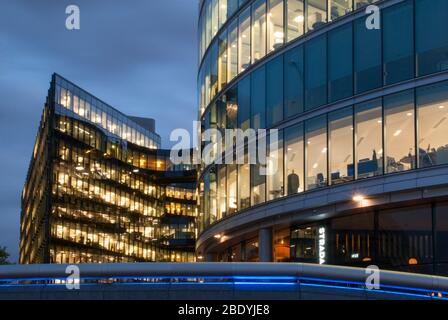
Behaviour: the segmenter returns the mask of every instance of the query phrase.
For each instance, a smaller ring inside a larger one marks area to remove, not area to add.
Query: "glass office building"
[[[382,1],[340,0],[203,0],[200,5],[200,65],[198,75],[199,115],[203,129],[277,129],[281,138],[278,147],[258,142],[258,147],[267,149],[267,154],[275,148],[279,168],[274,175],[259,175],[259,164],[214,164],[201,167],[198,184],[199,235],[196,247],[198,256],[207,261],[291,261],[356,266],[377,265],[381,268],[448,275],[448,34],[442,31],[448,27],[448,2],[444,0],[386,0]],[[369,3],[379,7],[379,29],[367,27],[370,14],[365,11]],[[212,140],[217,146],[222,141]]]
[[[155,120],[127,116],[56,74],[52,78],[22,197],[20,263],[26,264],[39,263],[100,263],[158,261],[187,262],[195,260],[194,246],[196,235],[196,169],[190,165],[173,165],[170,161],[170,152],[160,149],[160,137],[155,132]]]

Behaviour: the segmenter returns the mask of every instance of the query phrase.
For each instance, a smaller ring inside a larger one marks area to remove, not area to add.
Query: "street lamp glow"
[[[366,199],[365,198],[364,196],[360,194],[357,194],[353,196],[353,201],[357,202],[361,202]]]

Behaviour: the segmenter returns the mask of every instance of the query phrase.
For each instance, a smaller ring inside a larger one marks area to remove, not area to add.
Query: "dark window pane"
[[[267,126],[269,127],[283,120],[283,56],[279,56],[279,57],[268,63],[266,68],[267,86]]]
[[[254,129],[266,128],[266,70],[264,66],[253,72],[252,76],[251,87],[251,114],[252,120],[251,122],[253,130]]]
[[[421,76],[441,71],[448,69],[448,33],[443,31],[448,30],[448,1],[444,0],[416,0],[416,46],[418,65],[418,75]]]
[[[356,20],[354,24],[355,28],[355,81],[356,93],[360,93],[374,89],[382,86],[382,67],[381,58],[382,54],[381,45],[381,30],[370,30],[366,28],[366,21],[364,16],[363,18]]]
[[[304,79],[303,60],[303,47],[301,47],[288,51],[285,55],[284,59],[285,75],[285,84],[284,82],[285,90],[285,118],[288,118],[299,113],[303,113],[304,84],[303,77]]]
[[[371,265],[374,258],[374,213],[362,213],[341,218],[333,219],[329,227],[329,232],[331,239],[329,244],[331,252],[334,252],[334,256],[329,258],[335,261],[329,261],[329,263],[337,265],[356,265],[358,266]]]
[[[329,98],[330,102],[336,101],[353,95],[353,61],[352,24],[347,25],[329,32],[328,38],[329,52]]]
[[[309,41],[305,47],[305,72],[306,78],[305,83],[306,105],[306,111],[320,106],[326,104],[327,100],[327,71],[326,67],[327,63],[326,51],[326,37],[325,35]]]
[[[436,205],[436,248],[437,262],[442,263],[440,262],[447,263],[448,261],[448,249],[447,251],[448,245],[448,203],[441,203]]]
[[[383,21],[384,64],[385,80],[385,84],[391,84],[412,78],[414,75],[414,51],[413,28],[413,5],[411,1],[407,1],[400,5],[393,6],[384,10]]]
[[[378,223],[379,227],[378,234],[378,259],[381,265],[385,267],[401,267],[406,270],[411,265],[415,265],[432,263],[433,251],[432,245],[433,241],[432,234],[432,222],[431,207],[411,207],[389,210],[385,210],[379,213],[378,218]]]

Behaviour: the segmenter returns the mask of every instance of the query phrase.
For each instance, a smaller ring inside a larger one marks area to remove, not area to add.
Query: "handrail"
[[[325,281],[355,282],[364,284],[369,274],[366,269],[358,268],[298,263],[141,263],[137,264],[78,264],[81,280],[88,278],[104,279],[125,278],[173,278],[171,279],[214,277],[218,278],[259,277],[267,278],[290,277],[298,280],[311,279],[318,279]],[[435,292],[448,292],[448,278],[439,276],[406,273],[380,270],[380,286],[395,286],[419,289]],[[55,265],[18,265],[0,266],[0,281],[21,281],[40,279],[65,279],[67,275],[66,270],[69,265]]]

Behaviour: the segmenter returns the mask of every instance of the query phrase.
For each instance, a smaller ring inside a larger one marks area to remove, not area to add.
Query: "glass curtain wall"
[[[415,26],[416,49],[418,70],[418,76],[422,76],[433,73],[448,70],[448,33],[440,31],[448,29],[448,1],[444,0],[415,0],[415,15],[416,19]]]
[[[305,191],[304,190],[304,147],[303,124],[302,124],[285,129],[284,134],[285,144],[284,148],[285,156],[285,175],[284,179],[286,186],[286,195],[291,195]]]
[[[448,130],[448,83],[445,82],[417,89],[416,95],[417,99],[418,115],[418,137],[419,165],[421,168],[444,164],[448,164],[448,140],[447,136]]]
[[[357,179],[366,178],[381,175],[383,172],[383,133],[382,126],[383,122],[382,111],[382,101],[380,99],[360,104],[355,106],[355,156],[356,170],[355,174]]]
[[[238,52],[239,56],[238,61],[239,65],[238,72],[243,72],[250,66],[251,62],[251,9],[247,8],[239,17],[239,41]]]
[[[348,24],[338,28],[329,32],[328,35],[328,49],[329,53],[328,60],[328,87],[329,101],[332,102],[340,100],[349,97],[353,95],[353,31],[352,24]]]
[[[291,41],[295,39],[304,34],[304,24],[305,20],[304,11],[304,0],[286,0],[285,6],[286,4],[287,26],[286,30],[287,32],[287,42]]]
[[[329,0],[329,4],[330,18],[332,20],[334,20],[347,14],[351,11],[352,11],[352,0]]]
[[[301,46],[297,48],[286,52],[284,56],[284,105],[284,115],[286,119],[292,116],[303,112],[304,108],[304,89],[303,91],[304,82],[303,47]]]
[[[206,205],[216,211],[219,218],[225,210],[232,214],[243,208],[279,198],[285,195],[290,195],[326,186],[388,174],[406,171],[417,168],[417,160],[420,168],[444,164],[448,164],[448,140],[445,135],[448,130],[448,82],[439,83],[401,92],[334,111],[326,115],[280,130],[280,140],[277,146],[271,139],[267,145],[260,136],[257,142],[258,148],[266,149],[272,158],[267,167],[273,171],[267,177],[260,172],[266,162],[259,158],[260,165],[250,165],[229,166],[228,171],[219,170],[216,183],[222,190],[214,191],[212,174],[204,186],[206,194]],[[248,89],[256,78],[247,77],[241,81],[238,87],[230,90],[226,96],[227,112],[218,111],[223,107],[207,116],[207,122],[212,124],[217,121],[219,127],[244,127],[249,118],[247,110],[251,109],[251,119],[256,119],[260,115],[254,112],[254,91],[249,99]],[[216,193],[217,201],[215,209],[212,193]],[[418,157],[415,146],[418,142]],[[237,112],[239,104],[241,113]]]
[[[391,173],[405,171],[416,168],[415,147],[415,116],[414,91],[412,90],[384,97],[385,139],[386,165],[386,173]]]
[[[354,158],[353,151],[354,128],[353,125],[353,107],[349,107],[329,114],[329,128],[330,150],[329,156],[330,170],[330,183],[334,185],[354,180],[353,163]]]
[[[281,129],[278,133],[278,138],[272,135],[268,137],[269,142],[268,153],[268,173],[266,178],[267,180],[267,201],[272,200],[283,197],[284,193],[283,175],[284,177],[283,168],[284,163],[283,160],[283,132]]]
[[[266,69],[264,65],[253,72],[251,79],[251,124],[253,129],[257,130],[263,128],[265,128],[266,124]]]
[[[326,116],[321,116],[321,117],[310,120],[305,123],[306,157],[306,190],[310,190],[327,186],[327,155],[328,151],[327,142],[327,120]]]
[[[267,128],[283,120],[283,56],[279,56],[267,64],[266,69],[266,80],[268,89],[266,93],[267,109]]]
[[[305,44],[305,87],[306,109],[310,110],[325,104],[327,101],[327,42],[326,35],[323,35],[311,40]]]
[[[306,0],[307,24],[307,30],[314,30],[319,28],[323,26],[327,21],[327,0]]]
[[[266,0],[258,0],[253,4],[252,9],[252,59],[254,63],[266,55],[266,29],[267,25],[266,21]]]
[[[405,1],[404,3],[388,8],[383,11],[383,40],[384,44],[383,48],[384,72],[384,84],[387,85],[410,79],[414,77],[415,64],[414,53],[414,29],[413,16],[414,14],[412,1]],[[404,21],[399,23],[396,21]]]
[[[238,21],[236,20],[229,25],[228,34],[228,51],[227,55],[228,63],[228,71],[227,73],[229,82],[238,75]]]
[[[268,0],[268,15],[267,19],[268,33],[267,41],[268,45],[268,53],[278,49],[283,45],[284,41],[284,7],[283,0]]]

